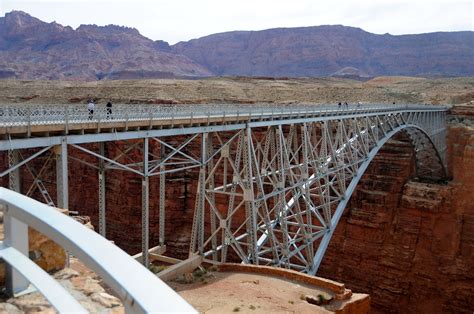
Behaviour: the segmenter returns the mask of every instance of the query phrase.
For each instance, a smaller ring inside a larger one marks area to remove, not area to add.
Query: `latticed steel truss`
[[[241,260],[242,262],[290,268],[314,274],[318,268],[333,232],[351,195],[369,163],[386,140],[401,131],[407,133],[414,146],[416,155],[417,175],[425,178],[440,179],[445,177],[444,160],[444,116],[435,117],[425,113],[397,113],[364,117],[275,125],[259,128],[248,127],[232,134],[208,133],[202,136],[202,157],[191,244],[191,253],[197,252],[216,262]]]
[[[181,173],[195,169],[199,171],[191,238],[189,248],[190,254],[201,254],[212,262],[240,261],[247,263],[284,267],[315,274],[345,207],[363,173],[382,145],[396,133],[405,132],[413,144],[416,158],[417,175],[424,178],[439,179],[445,177],[445,109],[433,107],[407,107],[395,109],[340,111],[313,116],[300,109],[296,116],[275,115],[268,113],[260,114],[260,119],[254,119],[250,110],[248,122],[242,123],[238,112],[233,124],[231,114],[221,123],[194,125],[191,114],[190,126],[180,127],[173,125],[168,129],[130,131],[126,130],[111,135],[104,133],[63,136],[58,139],[12,139],[0,142],[0,150],[8,146],[8,168],[0,176],[9,175],[11,189],[19,191],[19,168],[41,154],[49,154],[45,164],[55,157],[57,182],[57,205],[68,209],[68,160],[83,163],[98,171],[99,218],[99,232],[106,237],[106,174],[113,170],[129,171],[142,179],[142,262],[148,264],[150,178],[159,175],[159,245],[165,245],[165,186],[167,173]],[[44,168],[30,171],[47,204],[54,205],[40,178]],[[97,163],[68,156],[68,148],[96,157]],[[115,147],[116,156],[108,156],[104,145],[115,145],[115,140],[130,141],[128,146]],[[23,160],[20,148],[45,147]],[[82,144],[99,142],[97,151]],[[177,135],[184,139],[178,143],[173,139]]]

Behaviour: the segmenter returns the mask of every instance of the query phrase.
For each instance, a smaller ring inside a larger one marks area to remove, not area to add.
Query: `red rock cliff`
[[[343,282],[351,289],[371,294],[373,312],[423,313],[471,313],[474,308],[474,194],[474,129],[463,126],[450,126],[448,134],[449,171],[454,179],[447,184],[422,183],[411,179],[413,165],[411,148],[398,142],[391,142],[384,147],[368,169],[351,200],[350,205],[340,222],[324,259],[318,275]]]
[[[346,283],[350,289],[371,294],[374,312],[471,312],[474,307],[474,206],[474,129],[460,125],[449,127],[448,138],[448,151],[450,170],[453,180],[446,184],[421,183],[411,179],[414,173],[413,150],[402,135],[385,146],[374,160],[361,181],[335,233],[318,275]],[[112,170],[107,173],[107,237],[131,254],[141,250],[141,182],[138,176],[124,171]],[[182,258],[187,255],[193,212],[197,178],[197,171],[188,171],[184,174],[167,175],[166,195],[167,217],[166,231],[168,255]],[[97,171],[81,163],[70,160],[70,209],[90,216],[94,225],[98,227],[98,188]],[[150,246],[158,245],[158,176],[150,179]],[[54,161],[47,167],[43,180],[54,200],[55,196]],[[107,144],[107,156],[116,156],[127,147],[124,143]],[[97,165],[97,160],[74,149],[70,149],[69,155]],[[27,170],[22,169],[24,193],[32,179]],[[137,149],[129,152],[130,162],[139,160]],[[46,160],[46,156],[32,163],[39,170],[41,162]],[[6,165],[6,157],[4,153],[0,157],[1,165]],[[97,147],[91,144],[88,148],[97,151]],[[5,186],[8,180],[4,178],[0,183]],[[184,139],[175,138],[176,144]],[[35,198],[42,197],[36,191]]]

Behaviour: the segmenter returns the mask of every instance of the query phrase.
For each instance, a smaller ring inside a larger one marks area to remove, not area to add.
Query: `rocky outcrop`
[[[51,273],[62,269],[66,266],[67,254],[63,248],[41,233],[30,227],[28,229],[28,235],[29,257],[32,260],[45,271]],[[90,218],[86,216],[76,216],[72,218],[89,228],[94,229],[90,222]],[[5,263],[1,260],[0,267],[0,286],[4,285],[5,279]],[[4,235],[3,216],[3,212],[0,212],[0,240],[3,240]],[[67,214],[67,211],[61,209],[57,209],[65,214]]]
[[[365,81],[372,79],[374,77],[372,77],[366,73],[356,68],[350,67],[346,67],[330,75],[332,77],[336,77],[343,78],[360,80]]]
[[[124,309],[120,300],[109,294],[96,274],[91,271],[75,258],[71,258],[70,267],[55,273],[53,276],[89,313],[102,313],[106,314],[119,313],[123,313]],[[36,291],[19,297],[2,300],[5,303],[0,303],[0,313],[56,313],[51,305],[40,292]]]
[[[66,264],[66,252],[58,245],[53,241],[46,237],[44,235],[32,228],[28,228],[29,257],[44,270],[48,272],[56,271],[64,268]],[[5,283],[5,265],[3,261],[0,264],[0,287]],[[3,240],[4,233],[3,224],[3,214],[1,214],[0,229],[0,239]]]

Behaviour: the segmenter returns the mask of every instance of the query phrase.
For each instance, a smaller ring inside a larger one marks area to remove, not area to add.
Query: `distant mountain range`
[[[0,78],[89,80],[224,76],[310,77],[331,76],[358,78],[387,75],[428,76],[474,76],[474,31],[442,32],[400,36],[372,34],[356,28],[337,25],[293,28],[282,28],[259,31],[238,31],[215,34],[170,46],[167,42],[151,40],[141,35],[136,29],[112,25],[106,26],[82,25],[75,30],[56,23],[46,23],[21,11],[13,11],[0,18]]]
[[[6,78],[33,79],[65,79],[88,80],[142,78],[185,76],[208,76],[213,74],[209,70],[193,61],[186,56],[160,50],[160,42],[155,42],[143,36],[135,29],[110,25],[103,27],[92,25],[82,25],[75,30],[56,23],[45,23],[23,12],[14,11],[0,18],[0,77]]]

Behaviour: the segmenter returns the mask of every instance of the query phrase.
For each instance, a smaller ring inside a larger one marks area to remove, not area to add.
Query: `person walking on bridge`
[[[88,108],[89,116],[89,120],[92,120],[94,112],[95,106],[94,102],[91,98],[88,103],[87,110]]]
[[[107,114],[106,118],[107,120],[111,119],[112,111],[112,104],[110,100],[109,100],[106,105],[106,114]]]

